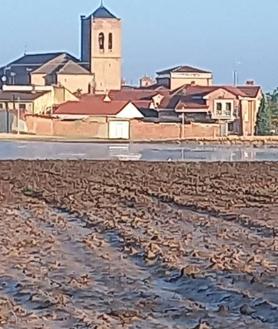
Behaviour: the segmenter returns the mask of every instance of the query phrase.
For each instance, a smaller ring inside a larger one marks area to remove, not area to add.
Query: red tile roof
[[[118,91],[110,91],[109,94],[110,99],[114,101],[130,101],[138,108],[150,108],[152,101],[153,97],[157,95],[165,96],[169,95],[170,91],[168,90],[155,90],[140,88],[123,87],[122,90]],[[89,94],[87,95],[83,95],[81,98],[82,101],[93,101],[96,99],[103,99],[103,96]]]
[[[172,91],[171,95],[166,96],[162,101],[159,108],[183,109],[181,108],[199,109],[203,109],[208,108],[206,100],[206,96],[215,91],[219,89],[223,89],[231,93],[237,97],[257,97],[260,87],[254,86],[245,86],[241,87],[221,85],[217,86],[205,86],[189,85],[185,85],[173,91]]]
[[[156,83],[152,85],[147,87],[141,87],[141,89],[146,90],[153,90],[164,93],[167,92],[165,93],[169,92],[168,93],[170,92],[169,88],[168,88],[165,86],[158,83]]]
[[[55,110],[54,114],[59,115],[99,115],[110,116],[116,115],[122,111],[130,102],[128,101],[118,101],[104,102],[102,98],[94,98],[89,100],[73,101],[67,102],[61,105]]]
[[[183,101],[179,102],[177,106],[176,105],[176,109],[207,109],[210,107],[204,103],[192,102],[194,101],[190,102],[181,102]]]
[[[256,97],[260,89],[260,87],[256,86],[241,86],[219,85],[207,86],[189,85],[185,85],[181,87],[180,87],[173,91],[172,90],[172,94],[180,94],[184,92],[184,93],[189,94],[194,94],[207,95],[219,89],[223,89],[239,97]]]
[[[137,89],[127,88],[123,88],[122,90],[118,91],[110,91],[109,93],[109,97],[113,100],[124,100],[128,101],[147,100],[152,100],[152,97],[159,94],[164,94],[164,92],[162,91],[158,91],[146,89],[136,88]],[[81,99],[84,100],[99,98],[103,98],[103,96],[89,95],[83,95]]]
[[[152,103],[152,101],[148,100],[136,100],[132,102],[137,108],[150,108],[150,107]]]
[[[241,90],[243,93],[249,97],[253,98],[257,97],[261,89],[261,87],[259,86],[254,86],[254,85],[249,86],[245,85],[247,86],[237,86],[237,88]]]

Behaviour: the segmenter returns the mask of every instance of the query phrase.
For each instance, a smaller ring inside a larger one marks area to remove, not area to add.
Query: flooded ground
[[[145,163],[74,161],[0,161],[0,217],[0,327],[5,329],[16,328],[123,328],[216,329],[229,328],[276,329],[278,325],[278,230],[277,222],[278,204],[278,163]]]
[[[261,147],[257,148],[244,146],[225,146],[203,145],[205,146],[190,144],[181,145],[175,144],[137,144],[89,143],[70,143],[48,142],[0,142],[0,160],[15,159],[74,159],[107,160],[116,159],[125,160],[158,161],[247,161],[278,161],[278,148]]]

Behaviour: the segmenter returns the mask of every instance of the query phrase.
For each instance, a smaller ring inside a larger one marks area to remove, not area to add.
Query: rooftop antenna
[[[104,7],[104,2],[105,1],[101,0],[101,2],[100,6],[103,7]]]
[[[233,77],[234,86],[238,85],[239,83],[239,66],[242,64],[241,61],[237,60],[234,64]]]
[[[26,43],[24,46],[24,55],[28,54],[27,53],[27,49],[28,47]]]

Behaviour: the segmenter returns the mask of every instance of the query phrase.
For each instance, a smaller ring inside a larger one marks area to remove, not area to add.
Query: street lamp
[[[4,84],[9,83],[7,74],[8,73],[6,72],[11,70],[11,67],[5,67],[3,71],[3,75],[4,74],[1,79]]]
[[[1,79],[3,83],[4,85],[7,80],[6,74],[5,76],[4,74],[1,78]]]
[[[27,67],[26,70],[27,74],[28,84],[32,83],[31,82],[31,77],[30,73],[32,72],[32,68]]]
[[[16,73],[14,72],[10,72],[12,83],[12,85],[15,85],[15,79]]]
[[[16,98],[14,94],[12,97],[13,103],[13,107],[14,113],[16,109],[17,113],[17,134],[20,134],[20,129],[19,125],[20,121],[20,97],[18,97]],[[17,102],[17,107],[16,105]]]
[[[17,133],[19,136],[20,132],[20,97],[17,97]]]

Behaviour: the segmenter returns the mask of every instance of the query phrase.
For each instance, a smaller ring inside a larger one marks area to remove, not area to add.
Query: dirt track
[[[278,328],[278,164],[268,163],[215,164],[173,164],[73,161],[47,161],[43,162],[3,161],[0,165],[0,258],[0,328],[112,328],[249,328]]]

